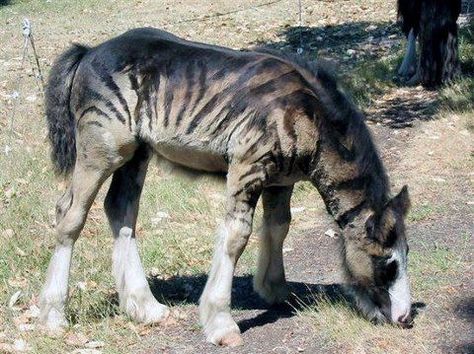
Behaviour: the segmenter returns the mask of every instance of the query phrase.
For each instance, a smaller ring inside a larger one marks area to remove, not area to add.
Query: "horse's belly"
[[[224,157],[211,151],[203,151],[198,149],[182,146],[179,147],[170,145],[160,145],[155,148],[157,153],[171,162],[196,170],[210,172],[226,172],[228,167],[227,163],[224,158]]]

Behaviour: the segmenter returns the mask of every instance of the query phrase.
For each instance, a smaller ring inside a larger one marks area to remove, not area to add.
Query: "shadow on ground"
[[[332,303],[347,302],[350,307],[350,300],[344,293],[342,285],[338,284],[311,284],[299,282],[288,282],[291,291],[291,295],[286,303],[272,306],[267,305],[253,290],[252,281],[252,276],[247,275],[234,277],[232,293],[232,308],[240,310],[266,310],[253,318],[244,320],[238,323],[242,332],[254,327],[262,326],[276,321],[281,318],[288,318],[296,315],[297,310],[301,309],[306,306],[313,305],[321,298]],[[153,294],[160,301],[167,304],[174,305],[192,304],[197,305],[201,294],[204,288],[207,276],[203,274],[194,276],[182,276],[172,277],[165,280],[157,278],[150,278],[149,280]]]
[[[154,277],[149,279],[150,286],[155,297],[159,300],[171,305],[194,304],[198,304],[200,296],[204,288],[208,276],[202,273],[201,275],[185,276],[177,276],[166,279],[166,280]],[[345,299],[342,285],[338,284],[311,284],[299,282],[287,282],[293,295],[289,301],[289,305],[296,305],[297,302],[314,302],[314,299],[323,296],[328,299],[338,301]],[[267,309],[268,305],[253,291],[252,279],[252,275],[234,276],[232,292],[232,307],[243,310],[256,309]]]
[[[291,294],[288,300],[283,304],[268,306],[253,290],[251,275],[234,276],[232,294],[232,308],[240,310],[265,310],[254,317],[237,322],[242,333],[252,328],[263,326],[275,322],[280,319],[294,317],[298,311],[310,306],[314,307],[320,301],[328,302],[332,304],[343,303],[354,310],[354,301],[346,293],[342,284],[312,284],[300,282],[288,282]],[[204,288],[207,276],[203,274],[194,276],[182,276],[172,277],[165,280],[158,278],[148,278],[154,296],[160,301],[173,306],[187,304],[197,305],[201,294]],[[411,312],[414,319],[426,305],[422,302],[414,302]]]
[[[258,42],[254,43],[255,47],[264,47],[296,53],[299,47],[303,50],[302,55],[313,60],[318,57],[322,57],[328,59],[344,66],[348,66],[355,65],[357,61],[370,58],[379,58],[385,55],[387,51],[398,49],[401,33],[396,24],[388,22],[371,22],[363,21],[333,25],[328,25],[320,27],[310,27],[300,26],[286,27],[276,34],[280,38],[273,42]]]
[[[403,83],[398,79],[396,73],[403,56],[403,36],[396,22],[370,22],[362,21],[317,27],[285,27],[277,35],[279,39],[272,42],[256,42],[253,46],[274,49],[295,54],[301,47],[303,56],[309,60],[323,59],[333,64],[346,90],[360,108],[366,111],[368,120],[394,128],[403,128],[410,127],[417,121],[428,121],[434,118],[445,100],[444,96],[440,98],[439,92],[422,89],[405,88]],[[464,2],[464,11],[468,20],[459,30],[459,42],[468,50],[473,47],[473,26],[470,14],[474,9],[473,0]],[[474,57],[470,55],[461,55],[461,76],[459,80],[474,77]],[[465,110],[464,105],[448,102],[449,108],[455,111]]]

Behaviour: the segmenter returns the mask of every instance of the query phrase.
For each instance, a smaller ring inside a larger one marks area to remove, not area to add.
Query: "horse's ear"
[[[410,208],[411,204],[408,191],[408,187],[405,185],[398,194],[394,197],[393,197],[389,203],[392,208],[400,214],[404,216],[404,218],[407,214]]]
[[[375,238],[375,218],[374,214],[370,214],[372,215],[369,215],[365,222],[366,235],[367,237],[372,239]]]

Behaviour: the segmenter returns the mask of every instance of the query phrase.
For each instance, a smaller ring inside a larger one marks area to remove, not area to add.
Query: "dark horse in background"
[[[458,42],[457,37],[458,33],[457,20],[461,11],[461,0],[398,0],[398,16],[401,22],[402,29],[408,40],[406,53],[398,73],[403,78],[410,84],[420,83],[427,87],[435,87],[452,80],[459,68],[458,53]],[[416,53],[416,41],[418,37],[420,55],[418,61]]]

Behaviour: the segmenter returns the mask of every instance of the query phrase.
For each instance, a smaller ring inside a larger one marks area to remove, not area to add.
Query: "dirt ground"
[[[146,336],[134,349],[142,353],[148,353],[152,347],[156,353],[217,353],[221,352],[242,353],[294,353],[298,352],[315,353],[354,353],[379,352],[370,347],[360,348],[334,343],[321,342],[310,323],[296,314],[302,303],[312,305],[321,294],[333,296],[341,293],[339,268],[337,259],[338,245],[337,240],[324,235],[322,231],[334,226],[322,210],[302,234],[291,234],[286,246],[285,260],[287,275],[293,294],[289,304],[270,308],[252,291],[251,278],[248,274],[238,274],[233,288],[233,307],[239,309],[235,315],[246,343],[240,348],[222,349],[203,342],[200,331],[195,325],[198,321],[196,306],[187,306],[183,308],[178,326],[162,329],[152,335]],[[426,348],[421,352],[458,353],[472,353],[474,349],[474,299],[472,237],[474,230],[474,210],[467,203],[474,195],[466,195],[465,184],[455,187],[453,183],[450,195],[439,204],[449,209],[439,215],[432,215],[426,220],[409,222],[407,232],[412,251],[431,252],[437,249],[447,249],[455,253],[462,253],[464,268],[452,278],[446,288],[447,292],[432,298],[414,297],[413,301],[420,309],[420,315],[435,318],[440,327],[433,331],[434,338],[426,333]],[[411,154],[426,154],[427,149],[418,145],[423,141],[419,137],[425,134],[426,126],[416,123],[409,131],[397,132],[396,141],[392,141],[393,129],[386,126],[377,126],[373,131],[389,171],[400,182],[405,181],[412,187],[413,171],[402,170],[407,164],[420,163],[426,168],[433,169],[434,165],[421,162]],[[180,303],[196,305],[206,277],[198,276],[168,284],[174,294],[187,294],[171,299]],[[419,198],[427,198],[431,201],[438,199],[439,195],[424,195],[424,185],[415,190],[415,204],[420,203]],[[468,250],[459,238],[463,234],[470,235]],[[443,129],[444,122],[431,123],[430,129]],[[391,352],[413,352],[398,348],[389,347]],[[157,294],[170,291],[157,286]],[[458,141],[465,148],[473,143]],[[432,183],[428,177],[421,183]],[[444,138],[457,140],[449,134]]]
[[[41,66],[47,72],[54,58],[72,42],[97,43],[132,27],[151,26],[162,28],[189,39],[238,48],[247,48],[262,45],[295,52],[300,46],[308,59],[325,58],[334,62],[343,81],[349,81],[361,64],[377,62],[391,56],[395,58],[383,75],[390,84],[380,87],[370,82],[358,86],[372,95],[363,108],[392,182],[393,193],[405,184],[409,185],[413,206],[408,225],[408,234],[411,252],[419,256],[413,260],[414,301],[419,309],[414,330],[391,332],[381,337],[359,338],[362,332],[342,332],[334,336],[326,336],[324,327],[316,325],[308,309],[317,308],[318,299],[323,295],[331,301],[341,294],[337,240],[323,234],[328,228],[335,228],[319,200],[308,200],[306,212],[294,215],[293,227],[285,246],[286,272],[293,294],[288,304],[270,308],[254,294],[248,267],[239,266],[233,289],[233,313],[242,331],[245,344],[238,348],[217,348],[205,342],[197,318],[197,302],[206,280],[205,272],[150,279],[155,295],[173,306],[175,324],[140,328],[133,340],[126,340],[126,347],[104,347],[103,352],[172,353],[379,353],[387,352],[448,353],[474,353],[474,271],[473,267],[474,201],[474,111],[443,110],[439,93],[418,88],[407,88],[397,82],[394,73],[403,40],[397,26],[395,1],[371,0],[364,1],[326,0],[303,1],[302,23],[298,20],[297,1],[284,0],[266,1],[164,1],[142,0],[134,2],[81,0],[76,2],[22,2],[18,5],[0,2],[0,131],[3,143],[12,139],[7,138],[13,109],[22,120],[17,122],[13,142],[46,155],[47,143],[33,134],[26,121],[42,119],[41,101],[33,74],[21,68],[21,19],[26,15],[32,20]],[[27,100],[15,108],[9,94],[17,87],[24,89]],[[464,1],[463,21],[472,21],[473,1]],[[101,353],[102,349],[76,349],[76,353]],[[8,331],[0,327],[0,342],[6,339]],[[423,323],[422,330],[416,331],[417,322]],[[7,160],[3,158],[1,169],[6,169]],[[41,136],[45,136],[45,128],[41,127]],[[52,343],[49,352],[56,352]],[[10,160],[7,168],[14,168]],[[393,334],[393,343],[387,343]]]

